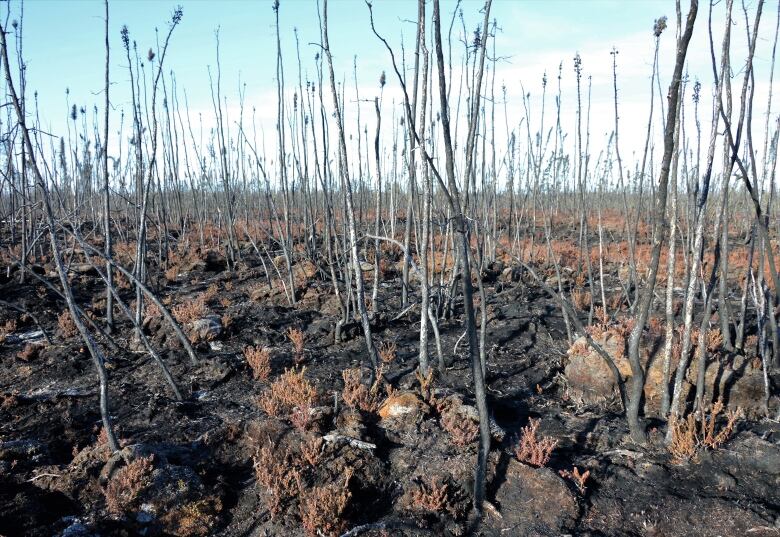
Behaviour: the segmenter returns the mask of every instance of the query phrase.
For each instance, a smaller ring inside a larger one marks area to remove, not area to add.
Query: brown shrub
[[[277,417],[281,415],[289,416],[297,408],[302,407],[311,408],[317,396],[316,388],[304,377],[305,367],[297,371],[293,369],[287,370],[263,392],[256,403],[269,415]]]
[[[273,446],[266,446],[259,449],[254,459],[254,470],[258,483],[264,487],[266,493],[265,500],[272,518],[280,514],[284,504],[296,496],[300,477],[300,472],[289,450],[282,455],[274,453]]]
[[[591,300],[591,293],[578,289],[572,290],[572,302],[575,307],[580,310],[585,310],[589,307]]]
[[[379,356],[382,362],[387,363],[394,361],[396,357],[397,350],[397,346],[395,342],[391,341],[387,341],[380,344],[378,352]]]
[[[549,460],[552,451],[559,442],[551,437],[537,437],[537,430],[541,420],[530,419],[529,424],[521,429],[521,435],[519,441],[514,449],[516,458],[521,462],[537,467],[542,467],[546,465]]]
[[[303,404],[295,407],[292,411],[289,417],[291,424],[297,429],[301,431],[305,431],[309,429],[313,422],[312,415],[312,410],[310,404]]]
[[[177,537],[202,536],[210,535],[217,521],[217,516],[223,507],[219,497],[209,497],[185,503],[180,507],[176,507],[162,515],[160,519],[167,532]]]
[[[0,344],[3,344],[9,335],[16,331],[17,327],[17,321],[14,319],[9,319],[0,329]]]
[[[29,362],[34,360],[38,358],[41,352],[44,348],[43,344],[36,342],[28,342],[21,351],[17,354],[17,358],[25,362]]]
[[[300,364],[303,359],[305,340],[304,335],[302,331],[296,328],[288,328],[287,337],[291,342],[293,346],[294,356],[294,360],[296,364]]]
[[[321,436],[312,436],[309,440],[301,442],[300,448],[302,460],[309,464],[312,467],[316,467],[320,462],[322,455],[322,449],[324,442]]]
[[[449,501],[448,492],[448,486],[443,480],[439,484],[435,478],[431,478],[429,482],[421,479],[418,488],[412,492],[412,506],[420,510],[438,513],[445,512]]]
[[[221,324],[224,329],[226,329],[232,325],[235,320],[235,315],[229,312],[225,312],[220,318]]]
[[[62,337],[67,339],[68,338],[76,336],[78,334],[78,330],[69,310],[65,309],[58,317],[58,325],[59,331]]]
[[[178,265],[173,265],[166,270],[164,274],[167,281],[170,282],[175,282],[179,275],[179,270],[180,270]]]
[[[153,455],[138,458],[118,470],[109,482],[104,492],[108,511],[113,514],[120,514],[132,509],[140,494],[150,483],[150,479],[153,468]]]
[[[716,432],[716,423],[724,408],[723,404],[720,399],[712,407],[708,415],[704,412],[698,417],[694,414],[690,414],[685,418],[678,418],[673,416],[668,425],[672,428],[672,438],[668,448],[674,462],[679,464],[689,460],[695,461],[700,451],[707,449],[712,450],[717,449],[727,441],[732,435],[736,422],[741,417],[740,409],[727,411],[724,416],[726,420],[720,430]]]
[[[346,528],[346,521],[344,516],[351,497],[348,486],[352,471],[348,471],[344,484],[332,484],[315,487],[307,491],[301,491],[300,500],[300,511],[301,523],[307,534],[313,536],[323,535],[332,536],[340,535]]]
[[[246,360],[252,371],[254,380],[264,380],[268,379],[271,370],[270,363],[270,352],[268,348],[262,347],[247,346],[244,350],[244,355]]]
[[[206,315],[207,311],[206,301],[203,295],[201,295],[193,300],[186,301],[174,307],[172,313],[175,318],[179,323],[186,324],[202,318]]]
[[[443,429],[448,432],[454,444],[458,446],[463,447],[472,444],[479,436],[479,426],[471,420],[464,417],[454,409],[450,409],[442,413],[440,421]]]
[[[665,333],[665,326],[664,322],[660,317],[653,316],[648,319],[648,330],[650,334],[654,337],[659,337]]]
[[[580,493],[584,495],[586,491],[586,483],[590,475],[590,471],[586,470],[584,473],[580,473],[579,469],[575,466],[572,471],[564,470],[558,471],[560,476],[566,478],[571,479],[577,487]]]
[[[219,292],[219,287],[217,283],[212,283],[201,295],[204,300],[207,301],[213,300],[217,296]]]
[[[342,395],[345,404],[351,408],[373,413],[377,412],[381,404],[384,399],[381,387],[383,383],[383,368],[380,368],[377,372],[375,381],[369,389],[361,381],[361,368],[351,368],[345,369],[342,373],[344,384]]]

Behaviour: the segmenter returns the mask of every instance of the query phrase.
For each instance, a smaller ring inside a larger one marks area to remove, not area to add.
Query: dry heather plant
[[[575,289],[572,293],[572,302],[576,308],[580,310],[584,310],[588,308],[590,304],[591,300],[591,293],[579,289]]]
[[[270,416],[278,417],[283,415],[288,416],[297,408],[311,408],[317,396],[316,388],[304,376],[306,367],[297,371],[293,369],[287,370],[263,392],[256,403]]]
[[[172,265],[165,271],[164,275],[167,281],[172,283],[176,281],[179,275],[179,270],[180,270],[178,265]]]
[[[609,316],[605,308],[601,306],[597,306],[594,313],[597,320],[601,323],[605,325],[609,322]]]
[[[174,307],[172,313],[176,320],[180,323],[186,324],[202,318],[206,315],[207,311],[206,300],[202,294],[193,300],[184,302]]]
[[[288,449],[281,457],[274,451],[273,446],[266,446],[259,449],[254,459],[254,470],[258,483],[266,489],[266,503],[272,517],[277,516],[287,502],[296,496],[298,492],[298,483],[300,479],[300,471],[297,463]]]
[[[665,333],[665,328],[664,321],[659,317],[653,316],[648,319],[648,330],[650,334],[654,337],[659,337]]]
[[[378,350],[380,359],[384,363],[388,363],[394,361],[396,357],[397,350],[397,346],[395,342],[391,341],[387,341],[381,343]]]
[[[544,467],[549,461],[551,453],[556,446],[558,441],[550,437],[537,438],[537,430],[541,420],[530,419],[528,425],[522,428],[520,438],[514,449],[516,458],[521,462],[537,467]]]
[[[160,519],[167,532],[177,537],[204,536],[211,534],[222,506],[220,499],[216,497],[209,497],[186,503],[162,515]]]
[[[217,283],[212,283],[201,295],[205,301],[209,301],[215,299],[219,292],[219,287]]]
[[[109,482],[104,492],[108,511],[113,514],[120,514],[132,508],[132,504],[137,500],[140,494],[147,487],[153,468],[153,455],[138,458],[118,470]]]
[[[304,348],[305,341],[303,332],[296,328],[289,328],[287,334],[288,338],[291,342],[293,346],[294,356],[294,360],[296,364],[300,364],[303,360]]]
[[[314,436],[307,440],[301,442],[300,449],[302,461],[304,461],[312,467],[316,467],[319,463],[322,457],[322,449],[324,442],[322,437]]]
[[[438,513],[446,511],[449,499],[448,492],[448,485],[443,480],[439,484],[435,478],[431,478],[429,482],[421,479],[419,483],[419,488],[412,492],[412,506],[420,510]]]
[[[366,412],[375,413],[379,408],[384,398],[382,394],[382,385],[384,382],[384,369],[381,365],[376,374],[376,379],[370,388],[366,387],[361,381],[361,368],[351,368],[345,369],[342,373],[344,384],[342,395],[345,404],[351,408],[358,409]]]
[[[351,493],[348,488],[352,473],[349,469],[343,484],[336,483],[323,486],[315,487],[308,491],[300,490],[300,511],[301,523],[307,534],[313,536],[323,535],[330,536],[340,535],[346,528],[345,513],[351,498]]]
[[[0,327],[0,344],[3,344],[9,335],[11,335],[17,328],[17,322],[14,318],[10,320],[6,321],[2,327]]]
[[[559,476],[566,478],[571,479],[577,487],[580,493],[584,495],[586,491],[586,483],[590,475],[590,471],[586,470],[584,473],[580,473],[579,469],[575,466],[574,466],[572,471],[564,470],[559,471]]]
[[[459,447],[463,447],[472,444],[479,436],[479,426],[470,419],[465,418],[454,409],[449,409],[441,414],[440,424],[444,430],[448,432],[453,443]]]
[[[672,429],[672,439],[668,446],[674,462],[679,464],[690,460],[695,461],[700,451],[705,449],[714,450],[720,447],[731,437],[737,420],[741,417],[740,409],[727,411],[724,416],[726,420],[720,430],[716,432],[716,422],[724,407],[722,400],[718,400],[712,407],[708,416],[704,412],[699,418],[694,414],[690,414],[685,418],[672,418],[669,425]]]
[[[270,352],[268,348],[264,347],[247,346],[244,350],[244,355],[246,360],[252,371],[254,380],[264,380],[268,379],[271,370],[270,363]]]
[[[145,303],[144,320],[162,317],[162,313],[160,309],[156,304],[152,302],[147,302],[149,303]],[[133,306],[133,310],[136,308]]]
[[[309,429],[313,422],[311,405],[305,403],[295,407],[292,411],[289,417],[291,424],[300,431],[305,431]]]
[[[65,338],[75,337],[78,333],[78,330],[74,321],[69,311],[65,309],[58,317],[58,326],[60,334]]]

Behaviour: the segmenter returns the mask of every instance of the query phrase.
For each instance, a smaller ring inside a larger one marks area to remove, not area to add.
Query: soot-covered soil
[[[45,345],[32,319],[4,309],[2,321],[15,317],[17,325],[0,349],[0,535],[220,535],[231,536],[324,534],[375,535],[443,535],[780,536],[780,426],[772,421],[740,420],[732,438],[720,449],[700,453],[696,460],[677,464],[662,445],[662,432],[651,428],[651,447],[634,446],[614,400],[588,406],[571,397],[563,372],[568,344],[557,306],[541,290],[512,271],[488,279],[487,377],[493,434],[487,480],[488,503],[480,523],[468,517],[477,442],[460,441],[443,426],[468,422],[473,413],[470,370],[460,311],[441,323],[442,347],[449,366],[429,383],[415,374],[419,341],[419,308],[400,315],[398,278],[385,280],[373,329],[378,342],[395,343],[395,358],[384,365],[384,383],[367,397],[390,397],[379,409],[352,408],[344,402],[342,370],[362,367],[363,382],[368,384],[364,342],[357,324],[344,326],[342,343],[333,344],[333,332],[339,312],[328,281],[313,267],[301,267],[296,277],[299,304],[289,308],[280,287],[268,288],[261,268],[248,266],[231,273],[204,262],[161,286],[173,305],[191,301],[211,287],[206,305],[217,327],[197,344],[198,360],[194,365],[161,319],[151,319],[144,325],[186,398],[176,402],[156,363],[135,342],[131,326],[123,322],[113,336],[120,350],[108,354],[111,412],[124,449],[112,456],[101,433],[96,374],[77,337],[65,337],[56,320],[64,305],[37,284],[8,281],[0,287],[0,296],[35,313],[54,341]],[[287,369],[297,365],[318,391],[302,427],[293,427],[289,416],[270,417],[256,401]],[[516,461],[513,450],[519,431],[533,419],[539,419],[539,434],[558,441],[545,468],[536,468]],[[243,353],[247,345],[269,349],[272,369],[267,380],[255,380]],[[89,271],[74,278],[82,304],[103,291]],[[296,357],[286,333],[294,327],[305,335],[305,351]],[[568,473],[590,472],[582,490]],[[435,346],[431,340],[431,359],[436,362]]]

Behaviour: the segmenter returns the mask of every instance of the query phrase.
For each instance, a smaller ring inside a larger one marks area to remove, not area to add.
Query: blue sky
[[[593,134],[603,146],[613,123],[610,49],[618,47],[622,131],[625,138],[624,158],[642,147],[648,111],[649,81],[653,48],[652,25],[661,14],[669,17],[669,28],[661,38],[661,85],[665,93],[673,65],[675,9],[673,0],[494,0],[491,17],[498,21],[497,53],[503,60],[496,66],[496,86],[506,85],[510,103],[511,124],[520,121],[522,88],[538,97],[543,72],[552,78],[563,61],[564,113],[565,129],[572,132],[575,119],[570,106],[574,98],[572,57],[578,52],[582,55],[585,76],[593,75]],[[274,14],[271,1],[231,1],[179,0],[185,16],[173,36],[165,66],[166,73],[174,70],[179,88],[185,88],[193,115],[202,114],[207,126],[212,108],[207,67],[216,65],[215,30],[219,27],[223,93],[231,106],[238,107],[239,79],[246,87],[247,110],[256,107],[258,120],[266,131],[273,130],[276,111]],[[70,103],[101,110],[104,62],[102,1],[27,0],[24,5],[24,54],[28,67],[28,90],[37,92],[42,127],[63,136],[67,114],[65,88],[70,88]],[[337,80],[347,80],[349,91],[353,91],[352,66],[356,54],[361,99],[376,95],[378,75],[384,70],[389,74],[384,103],[400,98],[387,53],[370,31],[367,8],[362,0],[331,0],[329,4],[330,35]],[[152,0],[113,0],[110,6],[112,132],[117,128],[120,110],[128,111],[130,98],[126,62],[120,39],[120,28],[126,24],[142,55],[155,43],[155,27],[164,33],[176,2]],[[291,93],[297,80],[294,27],[298,30],[304,73],[314,78],[314,56],[319,35],[316,0],[281,0],[280,15],[286,78]],[[413,44],[417,6],[413,0],[374,0],[374,9],[379,31],[392,42],[398,52],[403,37],[409,57]],[[707,93],[711,80],[706,32],[707,2],[702,2],[689,57],[691,74],[701,78]],[[768,86],[768,67],[777,6],[767,4],[756,58],[757,84]],[[464,0],[461,4],[468,34],[481,22],[482,0]],[[734,61],[737,72],[745,39],[741,12],[735,4]],[[442,0],[443,17],[448,26],[456,1]],[[364,104],[369,133],[373,127],[373,112]],[[20,2],[11,2],[12,19],[19,17]],[[716,40],[724,26],[715,12]],[[453,48],[457,60],[463,49],[456,41]],[[462,26],[456,20],[454,35],[459,38]],[[757,96],[757,110],[765,109]]]

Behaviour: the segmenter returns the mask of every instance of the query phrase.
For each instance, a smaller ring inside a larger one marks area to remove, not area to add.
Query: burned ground
[[[66,337],[56,322],[62,305],[34,284],[4,283],[0,294],[35,314],[54,342],[24,340],[38,328],[28,316],[17,315],[17,328],[2,343],[0,377],[0,535],[302,535],[308,533],[363,535],[777,535],[780,531],[780,426],[768,420],[740,419],[731,437],[719,449],[702,451],[687,462],[673,460],[651,418],[651,445],[643,448],[632,444],[617,401],[584,402],[573,396],[563,369],[570,359],[559,306],[517,270],[496,270],[498,277],[488,277],[487,384],[494,431],[487,476],[487,507],[481,523],[468,517],[477,444],[466,424],[472,410],[470,369],[464,342],[460,308],[439,325],[448,368],[430,381],[416,374],[419,339],[417,307],[399,317],[382,312],[372,320],[376,341],[395,343],[395,358],[385,363],[382,382],[370,393],[365,346],[356,328],[345,326],[343,342],[332,343],[338,312],[329,308],[330,288],[315,267],[300,266],[299,305],[287,307],[280,286],[262,291],[262,270],[247,257],[240,272],[208,271],[202,264],[161,285],[160,294],[174,305],[190,303],[211,287],[213,291],[205,306],[221,328],[197,344],[198,360],[192,364],[164,324],[152,318],[144,325],[186,397],[176,402],[152,358],[135,348],[131,325],[121,324],[113,337],[121,350],[108,355],[111,407],[123,450],[112,456],[101,436],[96,381],[89,357],[74,336]],[[287,371],[299,371],[317,389],[303,416],[269,415],[257,401]],[[556,442],[545,468],[518,462],[513,449],[522,428],[538,418],[540,434]],[[269,349],[271,371],[266,380],[256,380],[243,355],[247,345]],[[343,370],[360,368],[366,403],[350,407],[345,398]],[[398,279],[382,282],[379,311],[400,312]],[[89,275],[76,275],[74,287],[78,296],[90,297],[99,287]],[[306,340],[302,356],[296,356],[286,334],[289,328],[300,328]],[[581,488],[572,473],[589,473]]]

